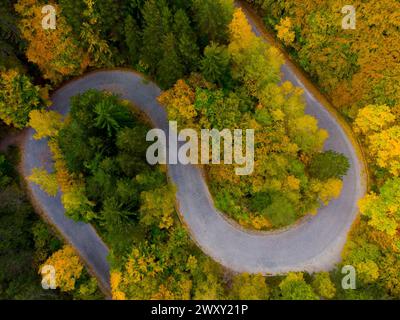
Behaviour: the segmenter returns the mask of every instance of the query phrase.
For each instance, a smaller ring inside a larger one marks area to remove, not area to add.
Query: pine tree
[[[228,26],[231,20],[232,20],[234,8],[232,0],[193,0],[193,13],[195,21],[196,21],[198,30],[202,38],[202,41],[204,45],[212,41],[222,43],[226,43],[228,38]]]
[[[220,84],[222,84],[228,76],[230,72],[229,64],[230,60],[229,54],[226,47],[222,46],[213,43],[206,47],[204,52],[204,56],[201,62],[201,70],[204,76],[208,81]]]
[[[316,178],[320,180],[326,180],[332,178],[342,178],[346,174],[348,170],[350,165],[348,159],[344,155],[331,150],[329,150],[324,152],[318,153],[312,158],[309,167],[309,172],[311,176]]]
[[[169,87],[173,85],[177,80],[183,76],[183,66],[178,55],[177,51],[177,47],[176,40],[173,34],[169,32],[164,38],[161,48],[164,53],[163,56],[158,65],[157,74],[157,78],[159,82],[162,87]]]
[[[191,27],[189,19],[184,11],[181,9],[175,12],[173,29],[177,40],[179,54],[185,67],[185,73],[189,73],[197,68],[199,59],[199,48],[197,44],[196,36]]]
[[[143,36],[143,44],[141,53],[141,57],[143,61],[147,66],[150,73],[154,75],[157,69],[157,65],[163,55],[163,50],[160,45],[163,41],[164,36],[169,32],[170,26],[171,14],[164,0],[159,1],[149,0],[144,6],[142,12],[144,21]]]
[[[302,273],[289,272],[286,277],[279,285],[280,290],[281,294],[280,298],[284,300],[317,300],[318,298],[313,289],[304,279],[304,277]]]
[[[380,189],[380,194],[378,195],[374,192],[367,194],[364,198],[359,201],[360,212],[368,218],[368,224],[377,230],[385,233],[395,239],[395,237],[398,233],[400,223],[400,219],[398,213],[400,210],[400,178],[392,178],[394,179],[387,180]]]
[[[232,299],[247,300],[268,300],[270,291],[266,284],[264,277],[260,274],[251,275],[247,273],[243,273],[234,276],[232,280],[232,286],[230,294]]]
[[[56,273],[56,285],[60,290],[64,292],[68,292],[74,290],[76,282],[78,281],[82,273],[84,267],[72,246],[66,245],[61,249],[52,254],[52,256],[48,258],[44,265],[50,265],[55,267]]]
[[[0,67],[11,68],[16,68],[14,67],[22,68],[19,60],[17,55],[21,53],[22,43],[19,30],[17,26],[17,21],[15,12],[13,10],[11,1],[2,1],[0,8]]]

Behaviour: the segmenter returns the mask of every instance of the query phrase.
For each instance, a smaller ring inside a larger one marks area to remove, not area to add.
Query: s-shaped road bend
[[[344,178],[343,190],[340,197],[318,211],[317,215],[303,220],[291,228],[276,232],[248,232],[228,221],[214,206],[201,170],[197,166],[187,165],[169,165],[168,172],[171,180],[177,187],[177,201],[181,218],[188,229],[192,238],[205,253],[229,269],[238,272],[277,274],[292,271],[306,271],[311,272],[331,269],[340,260],[341,252],[352,224],[358,212],[357,203],[366,191],[366,173],[361,153],[348,130],[337,117],[325,107],[326,102],[315,93],[315,88],[303,78],[295,66],[288,59],[282,67],[283,80],[289,80],[295,85],[303,88],[305,101],[307,105],[306,112],[316,117],[320,126],[330,132],[325,147],[347,155],[351,165],[348,173]],[[147,114],[155,126],[168,132],[168,123],[165,110],[156,102],[161,90],[152,82],[145,82],[142,76],[134,72],[123,70],[108,70],[90,73],[68,83],[56,91],[52,97],[52,109],[64,114],[68,113],[70,106],[70,98],[89,89],[106,90],[120,95],[122,99],[128,99]],[[96,277],[105,292],[110,292],[108,254],[107,247],[90,224],[75,222],[65,216],[59,193],[56,197],[50,197],[35,184],[28,182],[28,186],[32,200],[36,207],[76,250]],[[23,142],[22,170],[25,177],[29,176],[34,167],[45,167],[49,172],[53,170],[52,158],[45,139],[33,140],[34,129],[29,129]],[[253,31],[267,41],[268,37],[264,36],[260,21],[246,7],[242,7],[253,27]]]

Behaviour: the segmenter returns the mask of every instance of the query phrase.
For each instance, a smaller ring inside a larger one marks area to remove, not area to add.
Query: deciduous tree
[[[279,284],[280,292],[280,298],[284,300],[317,300],[318,298],[310,285],[305,282],[304,278],[302,273],[289,272],[284,280]]]
[[[312,285],[316,293],[323,298],[327,299],[331,299],[335,297],[336,291],[335,285],[333,283],[328,272],[322,272],[315,274],[314,279],[312,283]]]
[[[175,195],[168,186],[166,186],[150,191],[146,191],[141,194],[141,204],[140,209],[141,217],[140,219],[142,224],[149,226],[156,226],[162,229],[166,229],[170,228],[173,224],[174,205],[175,201]]]
[[[140,50],[142,45],[141,38],[141,32],[135,19],[130,15],[128,15],[125,20],[124,26],[125,38],[125,42],[128,48],[129,56],[129,60],[133,66],[139,61],[140,55]]]
[[[194,0],[192,8],[195,22],[196,22],[198,30],[203,41],[203,43],[208,43],[212,41],[220,43],[226,42],[228,34],[228,26],[231,20],[234,9],[233,0]]]
[[[399,176],[400,174],[400,126],[396,125],[391,127],[387,129],[369,136],[368,141],[368,148],[372,156],[379,167],[387,169],[391,174],[395,176]]]
[[[365,196],[359,203],[361,213],[369,218],[368,224],[379,231],[386,232],[389,236],[394,236],[398,231],[400,219],[399,220],[400,200],[400,178],[395,178],[390,180],[389,180],[381,187],[379,196],[373,192]]]
[[[58,190],[58,184],[55,173],[48,173],[48,171],[42,168],[34,168],[32,169],[32,173],[29,177],[29,180],[37,184],[47,193],[51,196],[55,196],[57,194]]]
[[[53,111],[39,110],[32,110],[29,114],[29,125],[37,132],[33,135],[35,139],[39,140],[46,137],[55,137],[58,133],[58,132],[62,127],[63,123],[61,114],[57,112]]]
[[[242,273],[244,274],[236,275],[233,279],[230,294],[233,299],[242,300],[265,300],[269,298],[269,289],[266,284],[265,279],[266,278],[259,274],[257,275],[251,275],[246,273]]]
[[[376,133],[388,128],[389,125],[393,124],[396,119],[395,115],[391,111],[389,107],[385,105],[367,105],[367,106],[359,110],[357,117],[354,122],[354,128],[355,132],[360,133],[366,137],[371,134]]]

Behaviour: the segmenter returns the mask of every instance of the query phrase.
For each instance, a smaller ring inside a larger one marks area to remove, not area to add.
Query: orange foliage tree
[[[53,3],[57,13],[56,30],[49,29],[45,31],[42,27],[42,23],[43,15],[41,11],[44,4],[39,1],[31,0],[20,0],[15,6],[16,11],[20,14],[21,19],[19,24],[22,36],[28,43],[26,54],[29,61],[37,64],[42,73],[44,78],[48,79],[57,84],[62,81],[65,77],[70,76],[79,75],[85,70],[89,63],[88,55],[79,47],[79,42],[73,37],[71,28],[62,15],[61,8],[57,5]]]

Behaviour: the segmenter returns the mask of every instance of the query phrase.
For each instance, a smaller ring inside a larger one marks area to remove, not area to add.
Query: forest
[[[251,176],[235,176],[234,165],[204,166],[208,183],[216,205],[223,213],[246,228],[264,230],[288,226],[307,214],[317,214],[317,210],[339,196],[349,163],[344,155],[322,148],[329,135],[313,117],[306,114],[302,91],[288,82],[280,83],[280,68],[283,61],[279,51],[254,35],[242,11],[235,8],[232,0],[61,0],[50,2],[57,10],[57,29],[45,30],[41,27],[43,0],[0,0],[0,113],[2,135],[15,134],[28,127],[35,128],[35,139],[47,138],[54,160],[55,172],[49,173],[43,168],[36,168],[28,178],[52,196],[62,190],[62,202],[69,218],[92,224],[110,248],[111,286],[113,299],[391,299],[400,297],[400,272],[398,227],[400,207],[399,124],[399,55],[394,49],[399,43],[398,1],[393,0],[356,2],[360,13],[355,33],[340,30],[340,1],[308,1],[303,6],[297,1],[254,0],[250,2],[291,55],[352,125],[367,153],[372,179],[371,191],[359,204],[361,214],[344,249],[342,262],[334,271],[317,273],[293,272],[281,276],[265,277],[259,274],[234,274],[204,254],[194,243],[179,219],[175,206],[175,187],[168,181],[165,166],[150,166],[145,160],[146,134],[151,125],[135,106],[108,92],[90,90],[72,98],[68,117],[49,110],[50,94],[66,81],[95,69],[124,67],[139,71],[164,90],[158,100],[166,109],[169,119],[178,121],[179,126],[193,128],[252,128],[256,131],[255,170]],[[102,299],[95,278],[90,276],[76,252],[36,215],[27,198],[26,189],[17,171],[18,152],[12,149],[0,157],[0,204],[1,237],[8,240],[0,248],[0,297],[10,299]],[[45,291],[40,288],[39,268],[44,264],[53,264],[62,270],[57,291]],[[340,268],[347,263],[356,266],[361,282],[357,290],[342,290]],[[388,20],[383,22],[377,12],[387,12]]]
[[[98,288],[95,279],[89,276],[72,247],[63,244],[58,234],[54,232],[50,227],[37,216],[25,193],[25,186],[18,174],[15,167],[19,160],[19,150],[14,147],[9,147],[5,153],[0,153],[0,233],[1,237],[0,256],[0,299],[21,299],[25,300],[38,299],[54,300],[63,299],[102,299],[103,295]],[[63,270],[57,280],[60,284],[59,290],[43,290],[38,272],[41,266],[47,264],[52,264]]]
[[[303,5],[296,1],[282,1],[254,0],[249,1],[263,18],[266,26],[275,32],[276,36],[287,49],[293,58],[310,76],[327,96],[335,107],[347,118],[364,149],[368,163],[370,178],[370,192],[359,203],[361,215],[353,227],[352,233],[343,253],[343,264],[356,265],[360,275],[363,290],[353,292],[353,299],[369,299],[385,297],[399,299],[400,295],[399,225],[400,219],[399,167],[400,83],[400,69],[398,48],[400,44],[400,3],[394,0],[376,1],[352,1],[356,11],[356,30],[342,30],[340,22],[343,16],[340,10],[346,3],[339,1],[306,1]]]

